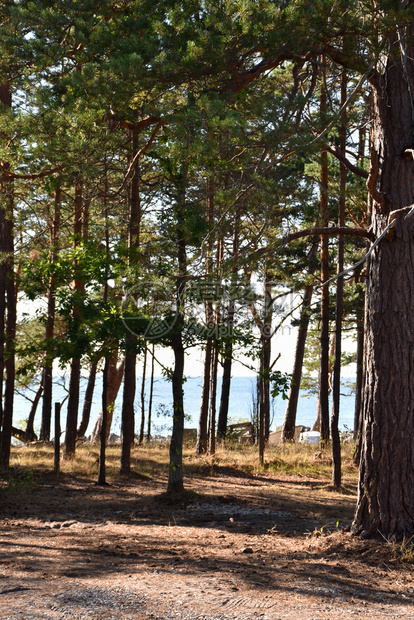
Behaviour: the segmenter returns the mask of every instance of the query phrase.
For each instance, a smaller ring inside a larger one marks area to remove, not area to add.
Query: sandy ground
[[[195,492],[183,501],[171,502],[162,496],[166,481],[161,477],[130,481],[120,480],[101,488],[92,481],[63,475],[58,480],[46,475],[37,477],[33,484],[3,488],[0,494],[0,619],[164,619],[283,619],[414,618],[414,579],[410,553],[412,546],[354,538],[349,532],[355,501],[354,489],[342,495],[328,491],[326,483],[308,478],[269,474],[249,475],[226,467],[186,478],[186,487]]]

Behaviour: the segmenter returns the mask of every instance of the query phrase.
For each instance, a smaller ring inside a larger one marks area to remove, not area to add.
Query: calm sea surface
[[[172,392],[171,383],[162,377],[155,377],[152,410],[152,434],[168,435],[172,425]],[[232,377],[230,398],[229,415],[230,421],[235,423],[249,420],[253,407],[253,402],[255,395],[255,377],[239,377]],[[188,377],[184,386],[185,412],[189,419],[185,423],[186,428],[197,428],[201,399],[202,377]],[[354,397],[347,383],[352,383],[352,379],[344,379],[343,395],[341,399],[340,424],[340,429],[353,429],[354,407]],[[311,427],[315,419],[317,402],[316,396],[307,397],[303,394],[299,400],[297,418],[297,424],[301,424]],[[27,417],[30,407],[30,402],[21,395],[16,395],[15,402],[14,425],[20,426]],[[272,408],[272,421],[271,428],[274,429],[282,424],[286,405],[286,401],[278,397],[274,400]],[[91,433],[95,422],[101,408],[101,380],[97,379],[91,415],[91,421],[88,428],[87,435]],[[111,432],[120,435],[120,430],[122,395],[122,385],[115,406],[114,414]],[[139,428],[141,416],[141,379],[137,380],[136,408],[136,431],[139,432]],[[67,393],[62,386],[55,385],[53,397],[54,402],[62,402]],[[35,420],[35,430],[40,429],[41,407],[41,401]],[[81,415],[86,379],[82,383],[79,419]],[[67,403],[67,399],[62,408],[62,426],[64,429]],[[146,415],[148,410],[149,390],[149,379],[146,383]],[[221,381],[219,377],[218,388],[217,413],[218,415]]]

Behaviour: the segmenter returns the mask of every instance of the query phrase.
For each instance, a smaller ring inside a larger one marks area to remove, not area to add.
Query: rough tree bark
[[[396,56],[389,57],[383,73],[372,76],[373,103],[371,137],[372,150],[370,175],[367,184],[373,198],[372,227],[377,238],[392,221],[395,225],[379,243],[371,254],[367,268],[367,293],[365,331],[364,390],[362,408],[364,435],[360,466],[359,493],[353,531],[367,536],[379,533],[384,537],[394,536],[414,535],[414,424],[412,387],[414,379],[414,221],[412,209],[414,202],[414,172],[413,157],[414,135],[414,106],[411,86],[414,82],[414,47],[412,30],[405,32],[401,30],[389,44]]]

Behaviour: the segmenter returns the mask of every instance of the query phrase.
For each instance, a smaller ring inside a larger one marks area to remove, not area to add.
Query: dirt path
[[[193,476],[186,484],[198,494],[177,505],[168,504],[161,495],[166,483],[161,479],[133,482],[118,482],[102,489],[91,482],[63,477],[58,485],[52,478],[41,478],[28,495],[26,490],[1,493],[0,570],[0,619],[106,619],[272,619],[414,618],[414,581],[412,564],[401,562],[401,546],[355,539],[343,528],[351,523],[355,496],[329,493],[321,481],[271,475],[249,476],[219,470],[213,476]]]

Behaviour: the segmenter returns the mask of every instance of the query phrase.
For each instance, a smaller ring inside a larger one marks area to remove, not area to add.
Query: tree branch
[[[333,145],[325,143],[326,150],[333,155],[342,163],[346,166],[345,167],[353,173],[365,179],[368,179],[369,173],[365,170],[351,163],[347,157],[341,152],[339,148]]]
[[[3,163],[1,163],[0,166],[2,172],[4,176],[0,177],[0,183],[13,179],[32,180],[46,177],[63,170],[63,166],[59,166],[53,169],[48,170],[38,173],[19,174],[7,170]]]
[[[359,228],[341,227],[338,226],[334,227],[317,227],[304,229],[284,236],[280,241],[276,247],[271,247],[261,248],[253,252],[249,257],[258,257],[267,256],[277,251],[281,247],[297,239],[308,236],[327,235],[340,235],[340,234],[367,238],[372,241],[375,239],[372,233],[364,228]],[[251,245],[249,242],[244,248],[242,248],[234,258],[240,257]]]

